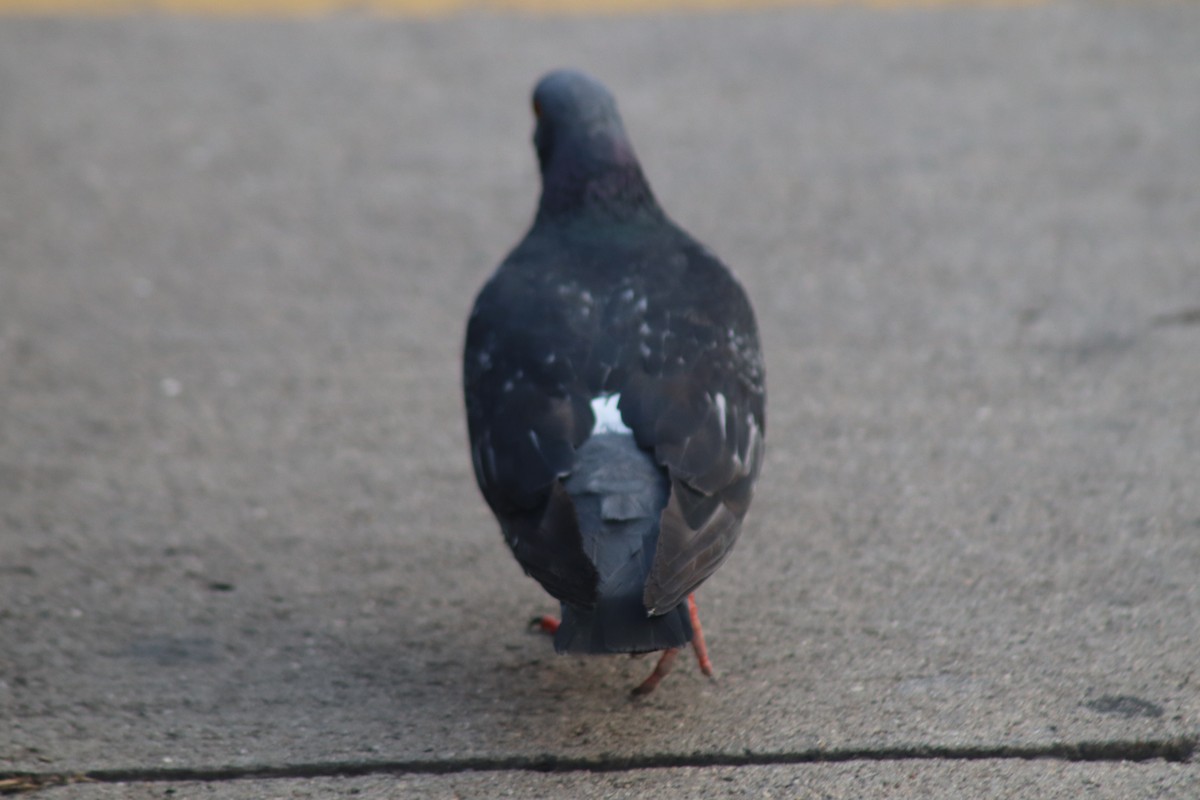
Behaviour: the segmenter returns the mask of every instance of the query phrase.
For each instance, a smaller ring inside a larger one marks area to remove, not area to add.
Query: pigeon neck
[[[646,217],[654,218],[661,217],[662,213],[636,159],[629,153],[626,158],[624,153],[615,158],[570,159],[554,160],[544,166],[542,172],[542,194],[537,214],[538,220],[577,214],[624,220]]]

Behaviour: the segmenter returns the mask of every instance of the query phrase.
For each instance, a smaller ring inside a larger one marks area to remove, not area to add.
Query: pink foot
[[[693,594],[688,595],[688,603],[690,620],[693,628],[693,635],[692,646],[700,669],[703,674],[710,677],[714,675],[713,665],[708,655],[698,614],[698,608]]]
[[[679,648],[671,648],[664,651],[652,673],[640,684],[631,691],[634,696],[644,696],[653,691],[661,681],[671,670],[679,652]]]

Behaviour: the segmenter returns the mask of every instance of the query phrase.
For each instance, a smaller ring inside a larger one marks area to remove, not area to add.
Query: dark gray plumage
[[[599,82],[579,72],[563,70],[544,76],[534,91],[535,140],[544,189],[533,226],[481,290],[468,323],[464,360],[464,387],[471,449],[477,481],[520,565],[562,603],[563,621],[554,641],[559,651],[634,652],[679,648],[693,638],[686,598],[724,561],[739,533],[762,461],[765,424],[764,375],[755,318],[742,288],[718,259],[665,216],[642,174],[611,95]]]

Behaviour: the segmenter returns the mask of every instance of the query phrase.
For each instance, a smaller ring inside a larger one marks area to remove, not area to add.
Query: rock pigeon
[[[764,369],[755,318],[744,290],[718,258],[669,219],[656,201],[635,156],[612,95],[601,83],[580,71],[558,70],[538,81],[533,97],[542,192],[532,227],[480,291],[467,325],[463,378],[471,456],[479,487],[520,566],[561,603],[561,623],[548,616],[534,621],[553,636],[557,652],[636,653],[664,651],[653,673],[633,691],[641,695],[655,689],[682,647],[691,642],[703,672],[712,675],[692,594],[729,555],[747,511],[764,454],[765,412]]]

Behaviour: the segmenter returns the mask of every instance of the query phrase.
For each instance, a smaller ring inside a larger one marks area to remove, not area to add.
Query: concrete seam
[[[0,772],[0,794],[12,794],[80,782],[109,783],[202,782],[350,777],[384,774],[451,774],[474,771],[595,772],[617,772],[647,769],[774,766],[873,761],[1053,760],[1081,762],[1191,762],[1200,743],[1197,736],[1165,739],[1064,742],[1037,745],[958,746],[904,746],[881,748],[817,748],[787,752],[696,753],[687,754],[665,753],[622,756],[562,757],[550,754],[525,756],[469,757],[438,759],[316,762],[278,765],[148,768],[108,768],[75,772]]]

